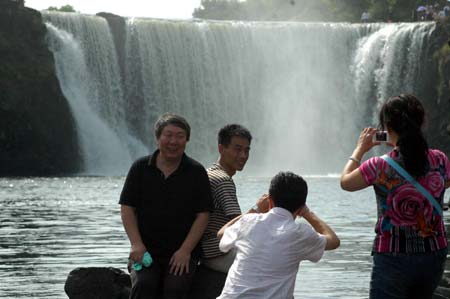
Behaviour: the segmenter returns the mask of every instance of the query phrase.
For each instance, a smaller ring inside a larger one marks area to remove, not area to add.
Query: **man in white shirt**
[[[271,181],[269,192],[269,197],[271,210],[267,213],[250,213],[237,217],[229,222],[217,233],[220,239],[220,250],[226,252],[232,249],[236,250],[236,257],[228,273],[224,288],[218,299],[246,298],[289,299],[293,298],[296,277],[300,261],[307,260],[317,263],[321,258],[325,250],[332,250],[339,246],[340,240],[329,226],[306,207],[307,183],[299,176],[290,172],[280,172]],[[296,217],[304,217],[310,224],[294,222]]]

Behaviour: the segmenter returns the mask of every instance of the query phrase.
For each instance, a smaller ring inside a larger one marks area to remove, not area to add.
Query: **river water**
[[[129,248],[129,244],[121,223],[118,200],[125,177],[61,177],[59,178],[0,178],[0,298],[67,298],[64,292],[64,283],[69,272],[77,267],[116,267],[126,271],[126,264]],[[354,193],[348,193],[340,190],[338,176],[306,176],[309,187],[308,205],[334,228],[341,239],[341,246],[337,251],[326,252],[322,260],[318,263],[303,262],[300,267],[295,290],[295,298],[367,298],[370,275],[371,261],[370,250],[376,211],[374,197],[369,189]],[[270,178],[265,177],[243,176],[239,174],[235,178],[240,202],[243,209],[248,209],[259,195],[267,191]]]

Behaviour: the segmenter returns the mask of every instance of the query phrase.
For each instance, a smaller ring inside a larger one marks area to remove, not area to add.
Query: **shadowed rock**
[[[104,12],[100,12],[95,15],[102,17],[107,20],[113,37],[114,42],[122,78],[125,78],[125,63],[126,55],[125,51],[126,39],[126,20],[121,16],[110,13]]]
[[[433,296],[433,299],[446,299],[450,298],[450,289],[448,288],[438,287],[435,292]]]
[[[78,141],[74,120],[66,98],[62,94],[56,74],[53,56],[46,43],[46,28],[38,11],[23,7],[23,1],[9,1],[1,0],[0,5],[0,164],[0,176],[62,175],[78,171],[80,158],[78,148]]]
[[[70,299],[127,299],[129,296],[131,285],[130,276],[121,270],[116,268],[103,268],[93,267],[91,268],[77,268],[70,272],[64,287],[66,293]]]

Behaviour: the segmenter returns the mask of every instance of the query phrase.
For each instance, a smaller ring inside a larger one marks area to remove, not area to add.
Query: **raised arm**
[[[257,201],[254,207],[250,208],[245,214],[252,213],[265,213],[269,211],[269,195],[267,194],[263,194]],[[220,240],[221,239],[224,233],[225,229],[232,225],[241,218],[244,214],[240,215],[237,215],[227,223],[218,231],[217,236]]]
[[[362,155],[354,152],[358,152],[355,148],[355,150],[351,157],[354,159],[349,159],[342,172],[340,180],[340,185],[343,190],[350,191],[357,191],[365,188],[368,186],[363,177],[359,168],[359,161],[361,161]]]
[[[345,166],[341,174],[340,184],[342,189],[349,191],[355,191],[363,189],[368,186],[363,177],[359,169],[360,163],[365,153],[371,149],[374,146],[379,144],[379,142],[374,142],[373,137],[377,130],[378,129],[372,128],[364,128],[359,137],[358,142],[353,152]]]
[[[227,223],[218,231],[217,235],[218,239],[221,239],[223,236],[226,228],[230,227],[232,225],[241,218],[244,214],[240,215],[231,220]]]
[[[338,248],[340,244],[340,240],[331,227],[327,224],[311,211],[308,209],[307,211],[303,213],[303,216],[311,225],[317,232],[325,236],[327,242],[326,245],[325,250],[332,250]]]

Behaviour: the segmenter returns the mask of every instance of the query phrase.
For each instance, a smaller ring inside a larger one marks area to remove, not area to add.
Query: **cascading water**
[[[46,13],[45,18],[47,22],[49,48],[54,53],[57,75],[63,92],[68,100],[76,121],[83,159],[84,173],[104,175],[122,174],[129,166],[137,152],[144,153],[145,146],[129,134],[124,114],[124,103],[116,54],[108,25],[104,19],[95,17],[83,16],[76,14]]]
[[[428,39],[435,28],[435,23],[420,23],[422,24],[412,23],[375,25],[377,31],[359,40],[357,50],[352,64],[353,74],[356,80],[355,89],[357,97],[363,99],[372,99],[372,103],[377,103],[378,109],[384,99],[399,92],[414,92],[420,84],[420,76],[427,57],[427,43]]]
[[[55,53],[58,76],[65,94],[72,106],[76,120],[92,136],[85,136],[84,152],[98,151],[105,165],[115,165],[114,171],[125,173],[132,159],[145,153],[144,144],[153,150],[155,145],[152,135],[152,124],[162,112],[171,111],[185,116],[192,126],[192,137],[187,149],[189,154],[207,165],[215,160],[217,154],[216,133],[225,123],[236,122],[246,125],[252,132],[254,139],[247,173],[270,175],[279,170],[291,170],[306,174],[338,172],[351,152],[361,128],[368,125],[377,125],[373,117],[379,102],[391,95],[402,92],[415,92],[420,83],[421,65],[426,55],[427,39],[434,28],[434,23],[354,25],[350,24],[321,24],[274,22],[257,23],[136,19],[127,19],[124,66],[121,73],[111,36],[106,23],[102,18],[82,15],[72,16],[57,13],[45,15],[50,33],[51,49]],[[86,172],[99,172],[99,166],[86,157]],[[94,134],[102,135],[106,139],[98,141]],[[107,130],[111,135],[97,133]],[[64,40],[64,31],[70,37]],[[83,110],[77,115],[76,109]],[[89,116],[92,122],[85,121]]]

